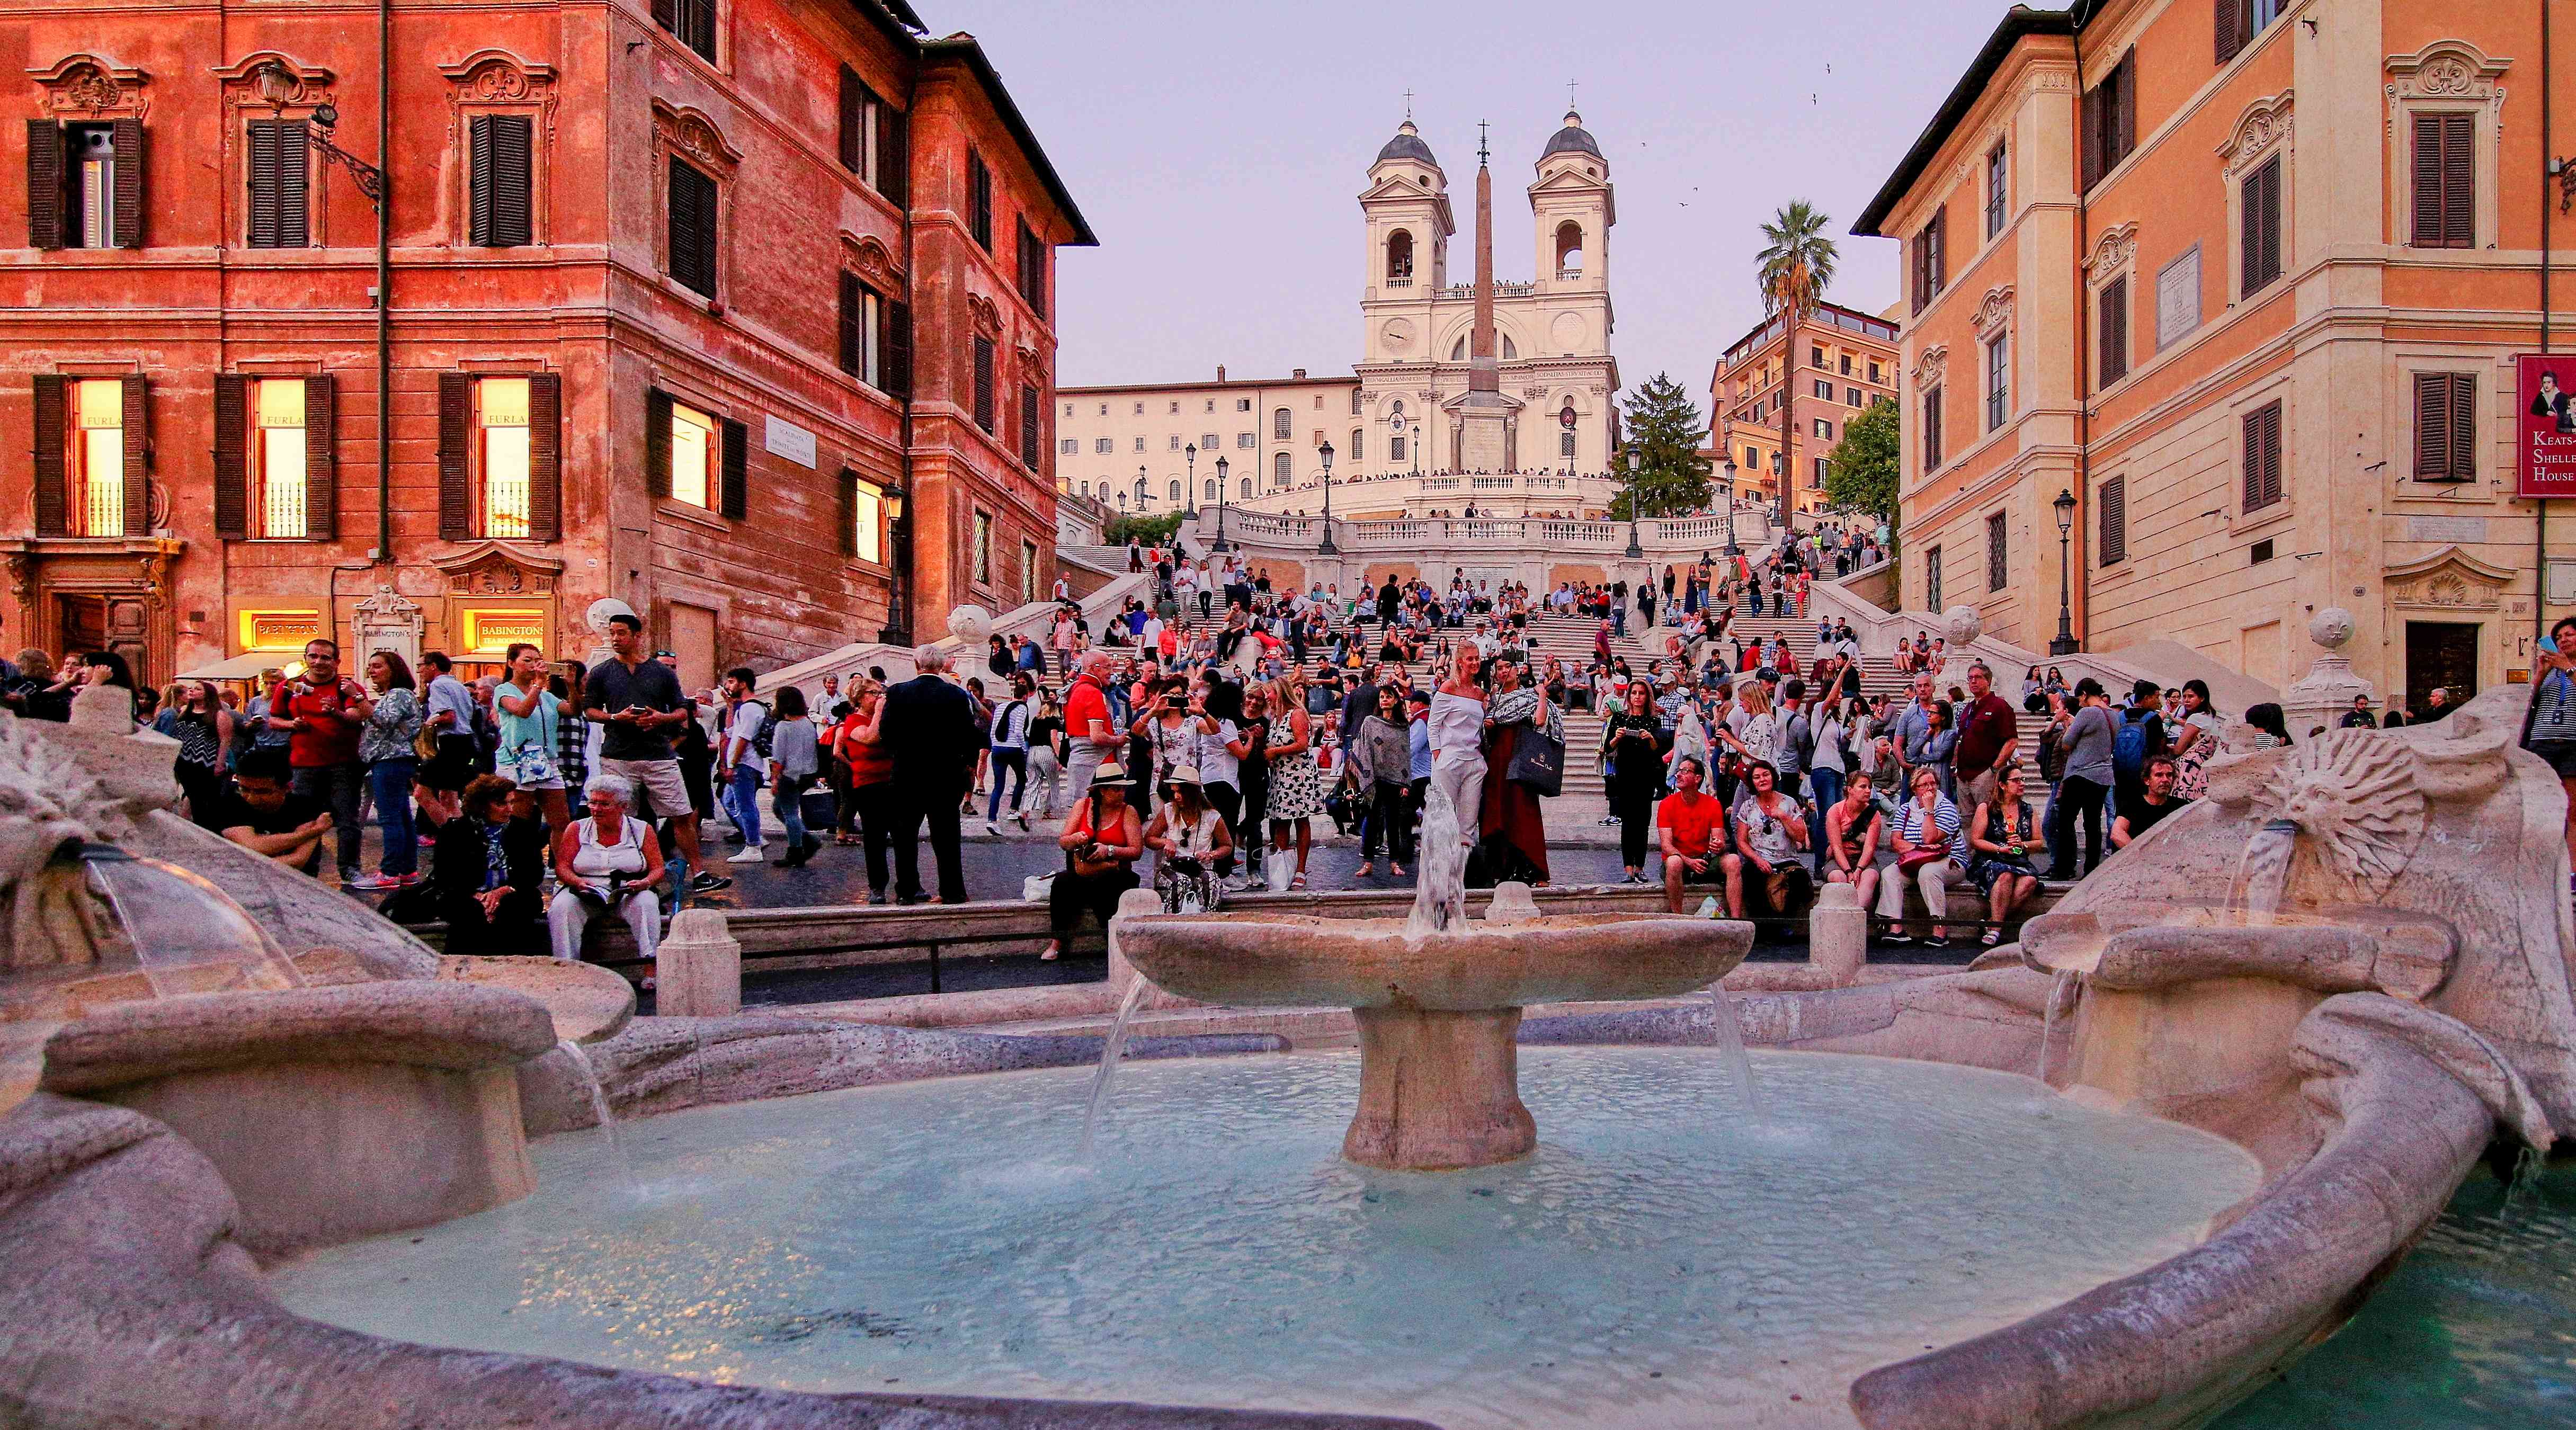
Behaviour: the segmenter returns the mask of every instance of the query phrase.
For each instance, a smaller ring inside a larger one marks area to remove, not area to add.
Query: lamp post
[[[1219,487],[1219,518],[1217,535],[1213,550],[1218,553],[1225,553],[1231,550],[1226,537],[1225,518],[1229,464],[1227,458],[1221,455],[1216,458],[1214,467]]]
[[[1185,480],[1185,512],[1188,519],[1194,523],[1198,515],[1195,500],[1196,485],[1194,471],[1196,449],[1194,443],[1184,446],[1186,475]]]
[[[1735,484],[1739,467],[1729,456],[1722,462],[1725,490],[1724,528],[1726,539],[1723,554],[1730,557],[1741,556],[1741,549],[1736,539],[1733,516],[1735,501]]]
[[[2071,593],[2069,563],[2069,548],[2071,528],[2076,502],[2070,490],[2062,490],[2052,504],[2061,542],[2061,591],[2060,630],[2050,645],[2050,655],[2060,656],[2077,652],[2080,648],[2071,631]]]
[[[1148,501],[1150,488],[1146,464],[1139,464],[1139,478],[1136,488],[1136,498],[1139,515],[1143,515]]]
[[[1641,449],[1631,445],[1623,455],[1629,478],[1627,494],[1630,506],[1629,537],[1625,557],[1631,560],[1642,560],[1643,554],[1639,531],[1639,513],[1641,495],[1638,483],[1642,461]]]
[[[1323,470],[1324,503],[1323,534],[1318,549],[1320,555],[1340,555],[1333,536],[1331,471],[1335,450],[1328,441],[1319,447]]]
[[[912,537],[906,490],[898,485],[884,494],[891,559],[887,617],[879,635],[880,643],[896,646],[910,645],[907,605],[907,590],[912,562]]]

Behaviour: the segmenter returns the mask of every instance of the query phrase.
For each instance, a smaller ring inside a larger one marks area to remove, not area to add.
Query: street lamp
[[[1219,487],[1219,517],[1217,537],[1213,549],[1217,553],[1226,553],[1231,549],[1226,538],[1225,518],[1229,464],[1227,458],[1221,455],[1216,458],[1214,467]]]
[[[887,618],[879,634],[880,643],[896,646],[910,645],[907,604],[912,562],[912,531],[906,490],[899,486],[887,490],[883,497],[888,523],[888,537],[891,557]]]
[[[1335,450],[1328,441],[1320,446],[1320,455],[1323,467],[1324,505],[1323,534],[1318,549],[1320,555],[1340,555],[1333,538],[1331,500],[1331,469]]]
[[[1726,541],[1723,554],[1730,557],[1741,556],[1741,549],[1736,539],[1734,522],[1735,484],[1739,470],[1738,466],[1731,456],[1722,461],[1725,502],[1724,526]]]
[[[2059,656],[2076,653],[2080,648],[2071,630],[2069,543],[2076,502],[2070,490],[2063,490],[2052,504],[2061,542],[2061,593],[2060,630],[2050,645],[2050,655]]]
[[[1186,473],[1185,480],[1185,510],[1187,518],[1194,523],[1198,515],[1195,503],[1195,495],[1196,485],[1194,471],[1195,455],[1196,449],[1194,443],[1184,447]]]
[[[1629,539],[1625,555],[1627,559],[1640,560],[1643,556],[1639,533],[1640,488],[1638,484],[1642,460],[1641,450],[1632,444],[1625,453],[1625,463],[1629,478],[1627,494],[1631,510]]]

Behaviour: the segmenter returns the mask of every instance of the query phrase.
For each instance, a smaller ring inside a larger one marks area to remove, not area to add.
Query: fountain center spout
[[[2293,818],[2277,817],[2267,821],[2247,844],[2229,893],[2229,908],[2242,912],[2249,926],[2269,926],[2276,921],[2303,826]]]

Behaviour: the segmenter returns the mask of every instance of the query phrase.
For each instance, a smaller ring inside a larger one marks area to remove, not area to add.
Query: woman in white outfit
[[[664,878],[664,859],[650,827],[630,814],[634,786],[619,776],[597,773],[584,784],[588,816],[575,822],[555,846],[555,870],[561,886],[549,905],[548,916],[553,956],[568,961],[578,960],[587,923],[597,915],[614,913],[623,917],[632,932],[639,958],[649,962],[657,956],[661,908],[655,888]]]
[[[1448,796],[1454,810],[1462,845],[1471,849],[1477,842],[1486,762],[1482,749],[1486,703],[1473,647],[1462,645],[1433,697],[1429,717],[1429,738],[1433,755],[1432,784]]]

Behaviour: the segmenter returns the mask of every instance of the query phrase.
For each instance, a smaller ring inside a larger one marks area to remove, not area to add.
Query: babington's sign
[[[2576,356],[2555,354],[2522,354],[2518,356],[2519,392],[2515,421],[2517,464],[2517,495],[2526,497],[2576,498]]]

